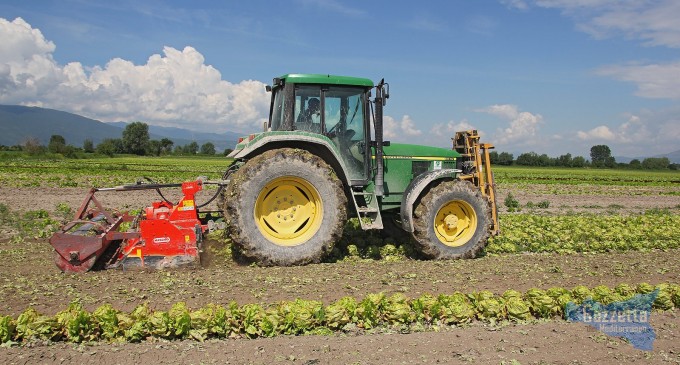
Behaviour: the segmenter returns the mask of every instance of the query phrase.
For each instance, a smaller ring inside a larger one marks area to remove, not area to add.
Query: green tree
[[[64,137],[60,135],[52,135],[50,138],[48,145],[48,151],[51,153],[58,153],[62,154],[66,152],[66,142]]]
[[[585,167],[587,164],[586,159],[582,156],[577,156],[573,158],[571,164],[572,167],[581,168]]]
[[[126,153],[130,153],[138,155],[144,155],[150,139],[147,124],[142,122],[134,122],[127,125],[122,135],[122,139],[124,147]]]
[[[669,167],[670,163],[669,159],[667,157],[663,157],[661,158],[645,158],[642,162],[641,164],[643,168],[648,169],[666,169]]]
[[[513,154],[506,152],[501,152],[498,156],[498,164],[501,165],[505,165],[507,166],[512,165],[514,158]]]
[[[92,140],[90,139],[85,139],[83,143],[83,148],[84,152],[89,153],[95,152],[94,151],[94,145]]]
[[[523,153],[519,155],[516,161],[517,166],[518,165],[529,166],[538,166],[539,162],[539,156],[537,153],[533,152],[528,152],[530,153]]]
[[[118,152],[117,149],[117,142],[115,141],[119,141],[121,140],[111,139],[105,139],[99,143],[96,147],[95,151],[99,154],[106,155],[110,157],[112,157]]]
[[[161,154],[170,154],[172,151],[174,143],[173,141],[167,138],[162,138],[160,142],[161,146]]]
[[[150,140],[147,145],[147,149],[146,153],[147,155],[158,156],[161,154],[162,148],[161,142],[158,140]]]
[[[499,164],[499,155],[497,151],[491,151],[489,154],[490,161],[492,165]]]
[[[555,159],[551,158],[546,154],[542,154],[538,157],[538,161],[537,162],[539,166],[551,166],[555,165]]]
[[[634,159],[630,161],[629,164],[630,167],[636,169],[640,169],[642,168],[641,161],[638,159]]]
[[[615,159],[611,156],[611,152],[610,148],[606,145],[595,145],[597,146],[592,146],[590,152],[591,162],[594,167],[613,167],[615,164]]]
[[[204,155],[215,155],[216,152],[214,144],[210,142],[205,142],[207,143],[202,144],[200,148],[200,153]]]
[[[198,153],[199,147],[197,143],[197,142],[194,141],[184,146],[183,151],[183,153],[189,155],[194,155]]]
[[[559,156],[557,159],[556,163],[558,166],[571,167],[572,163],[572,155],[569,153],[567,153],[567,154]]]
[[[230,154],[232,151],[233,153],[233,149],[227,148],[226,148],[223,153],[226,156]]]

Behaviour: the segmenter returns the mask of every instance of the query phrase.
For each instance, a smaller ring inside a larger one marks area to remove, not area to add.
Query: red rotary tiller
[[[212,182],[197,180],[177,184],[141,183],[110,188],[91,189],[72,220],[50,238],[50,244],[55,248],[55,263],[63,272],[83,272],[91,270],[97,264],[103,264],[102,268],[128,267],[157,268],[175,267],[200,263],[201,240],[206,232],[217,227],[215,220],[221,217],[221,213],[213,211],[201,212],[200,208],[207,205],[219,194],[224,182]],[[107,211],[95,197],[97,191],[123,191],[156,189],[164,200],[153,202],[136,216],[125,213],[114,213]],[[200,206],[196,204],[195,195],[202,190],[204,184],[219,184],[217,192],[209,201]],[[170,203],[160,192],[160,188],[181,187],[183,196],[177,204]]]

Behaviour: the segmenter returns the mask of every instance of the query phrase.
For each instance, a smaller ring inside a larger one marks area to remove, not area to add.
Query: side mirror
[[[389,94],[389,84],[385,83],[382,89],[383,101],[383,105],[386,105],[386,102],[390,95]]]
[[[265,88],[266,92],[271,92],[272,90],[272,86],[268,85],[265,85]]]

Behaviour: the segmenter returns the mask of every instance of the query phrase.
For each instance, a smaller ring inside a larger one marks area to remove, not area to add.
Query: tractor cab
[[[270,110],[269,131],[295,131],[324,136],[336,147],[348,171],[350,180],[363,186],[369,181],[370,163],[370,118],[369,97],[373,84],[371,80],[361,78],[326,75],[300,74],[289,74],[275,79],[270,89],[272,93]]]

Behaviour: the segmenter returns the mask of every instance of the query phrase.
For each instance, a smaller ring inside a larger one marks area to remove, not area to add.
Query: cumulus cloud
[[[616,137],[612,131],[610,130],[608,126],[603,125],[592,129],[586,132],[582,131],[577,131],[577,136],[582,140],[597,140],[612,141],[616,139]]]
[[[521,145],[530,144],[534,142],[537,136],[539,128],[543,121],[543,117],[539,114],[535,114],[524,111],[520,111],[516,105],[505,104],[492,105],[476,111],[497,116],[509,122],[508,126],[504,128],[499,128],[494,138],[497,144],[502,145]]]
[[[575,21],[579,30],[586,32],[597,38],[603,38],[615,36],[621,36],[631,39],[639,39],[648,45],[655,46],[680,47],[680,24],[677,20],[680,9],[680,2],[673,0],[642,1],[638,0],[501,0],[501,2],[509,7],[523,10],[527,10],[531,6],[558,9]]]
[[[415,124],[409,115],[404,115],[400,121],[395,120],[392,116],[384,116],[383,121],[384,129],[384,138],[399,140],[404,141],[408,139],[408,137],[412,137],[421,135],[422,131],[416,128]]]
[[[634,114],[628,113],[623,115],[624,121],[612,127],[605,125],[601,125],[587,131],[576,131],[576,137],[578,141],[593,143],[608,143],[620,154],[632,156],[646,156],[670,152],[679,148],[680,132],[680,107],[674,107],[668,109],[657,111],[643,110]]]
[[[661,64],[633,65],[615,65],[602,67],[598,71],[599,74],[612,77],[616,79],[635,83],[638,86],[637,95],[642,97],[655,98],[680,99],[680,61],[675,63]]]
[[[429,130],[433,140],[432,144],[450,148],[452,143],[451,139],[454,137],[456,132],[478,129],[470,123],[466,118],[459,121],[452,120],[446,123],[437,123]],[[485,133],[482,131],[478,131],[480,136],[484,138]]]
[[[0,18],[0,78],[0,103],[40,106],[68,111],[104,121],[125,121],[138,120],[157,125],[180,127],[204,131],[222,132],[228,130],[247,130],[261,126],[268,113],[268,97],[261,82],[252,80],[231,83],[222,79],[220,72],[210,65],[206,65],[203,55],[195,49],[188,46],[181,50],[165,46],[162,54],[153,54],[143,66],[118,58],[113,59],[104,66],[85,67],[77,61],[60,66],[52,57],[55,47],[54,43],[46,39],[41,32],[19,17],[11,22]]]

